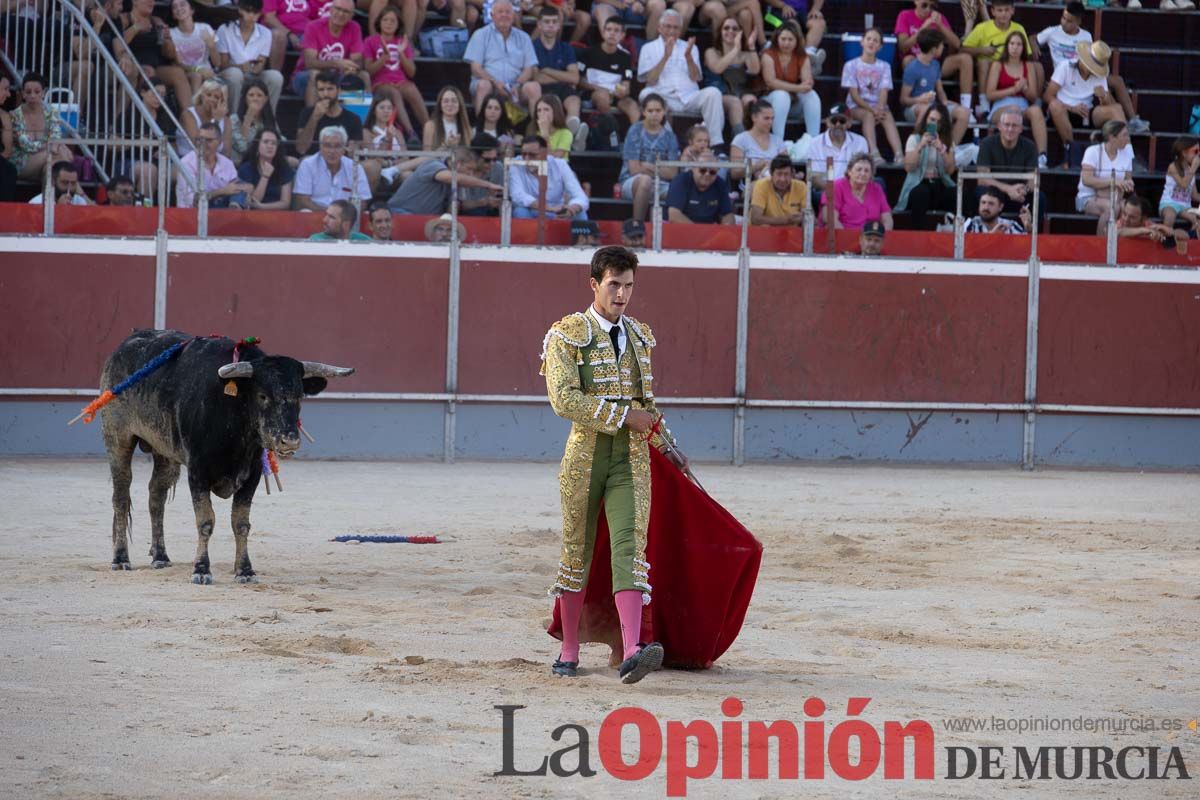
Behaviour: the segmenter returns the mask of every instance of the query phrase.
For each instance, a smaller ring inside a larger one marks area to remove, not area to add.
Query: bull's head
[[[305,395],[317,395],[327,387],[327,378],[348,376],[354,373],[354,369],[328,365],[317,362],[301,361],[282,356],[267,356],[259,359],[231,363],[218,368],[219,378],[237,380],[239,396],[244,396],[252,406],[263,446],[285,456],[293,455],[300,447],[299,416],[301,399]]]

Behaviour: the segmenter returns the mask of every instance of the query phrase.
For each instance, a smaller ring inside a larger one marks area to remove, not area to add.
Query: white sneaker
[[[1176,9],[1181,10],[1191,10],[1196,8],[1194,0],[1175,0]]]
[[[1134,134],[1141,134],[1148,133],[1151,127],[1149,123],[1135,115],[1127,124],[1129,131]]]
[[[582,152],[586,150],[587,140],[589,130],[589,126],[585,123],[580,122],[577,131],[575,132],[571,148],[572,152]]]
[[[1142,8],[1141,0],[1128,0],[1126,7],[1130,9],[1138,9]]]
[[[827,55],[825,49],[809,49],[808,51],[812,64],[811,68],[814,77],[821,74]]]
[[[1046,155],[1047,154],[1043,153],[1038,155],[1037,163],[1040,170],[1046,169],[1048,165],[1048,160]]]
[[[1180,7],[1176,5],[1176,0],[1161,0],[1159,7],[1162,10],[1174,10]]]

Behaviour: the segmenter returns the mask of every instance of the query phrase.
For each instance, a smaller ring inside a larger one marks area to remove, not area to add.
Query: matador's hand
[[[689,471],[689,462],[685,454],[676,448],[670,448],[665,451],[665,456],[683,472],[686,473]]]
[[[632,408],[628,412],[625,421],[625,426],[633,431],[644,433],[650,431],[655,421],[654,415],[644,410]]]

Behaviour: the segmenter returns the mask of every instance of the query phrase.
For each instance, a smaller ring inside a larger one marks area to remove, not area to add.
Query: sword
[[[672,442],[663,437],[663,440],[666,444],[667,452],[673,455],[684,463],[688,463],[686,457],[678,447]],[[684,475],[690,480],[703,492],[707,495],[707,491],[692,471],[689,465],[681,469]]]

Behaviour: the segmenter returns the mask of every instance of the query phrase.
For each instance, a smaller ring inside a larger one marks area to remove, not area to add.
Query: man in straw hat
[[[1089,123],[1098,129],[1109,120],[1126,121],[1121,107],[1109,92],[1107,80],[1110,70],[1111,48],[1102,41],[1098,40],[1090,43],[1081,42],[1077,44],[1078,59],[1073,62],[1064,60],[1055,69],[1044,94],[1050,115],[1064,146],[1063,168],[1068,168],[1068,146],[1073,140],[1072,114],[1085,125]]]

